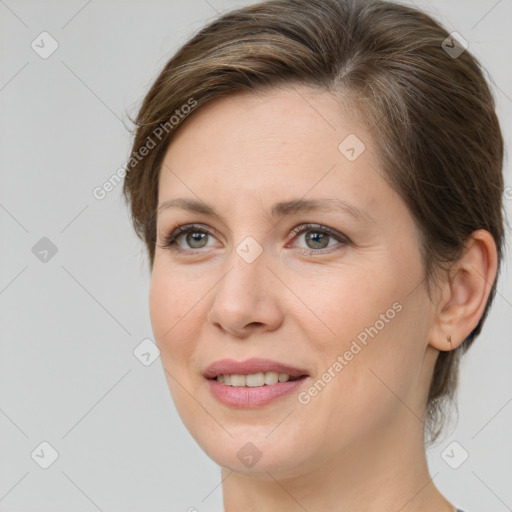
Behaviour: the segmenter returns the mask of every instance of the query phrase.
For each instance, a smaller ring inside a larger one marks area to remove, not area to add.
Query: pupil
[[[326,242],[328,238],[325,233],[313,232],[314,234],[312,235],[308,233],[306,236],[307,241],[318,245],[314,245],[314,248],[322,248],[326,247],[326,244],[321,244],[321,240],[322,236]]]
[[[187,236],[187,242],[191,247],[198,248],[204,247],[204,244],[200,245],[194,245],[194,242],[198,241],[201,242],[201,241],[206,239],[206,233],[195,232],[193,233],[189,233]]]

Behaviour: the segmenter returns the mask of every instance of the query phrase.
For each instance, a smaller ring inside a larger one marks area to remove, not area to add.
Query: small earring
[[[448,343],[450,344],[450,348],[452,348],[451,336],[452,335],[448,336]]]

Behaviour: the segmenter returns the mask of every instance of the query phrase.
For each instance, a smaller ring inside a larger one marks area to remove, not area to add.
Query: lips
[[[256,358],[252,358],[244,361],[237,361],[230,359],[224,359],[216,361],[207,367],[203,374],[206,379],[213,379],[220,375],[246,375],[259,373],[274,372],[286,374],[293,378],[298,378],[304,376],[310,376],[307,370],[278,362],[272,360]]]
[[[207,367],[203,374],[206,379],[207,386],[212,396],[221,404],[233,409],[244,409],[257,408],[269,405],[275,401],[289,400],[293,399],[294,393],[307,384],[311,379],[307,370],[267,359],[252,358],[244,361],[237,361],[230,359],[219,360]]]

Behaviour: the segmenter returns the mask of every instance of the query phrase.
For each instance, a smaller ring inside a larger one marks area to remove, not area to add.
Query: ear
[[[497,248],[493,237],[488,231],[481,229],[473,232],[465,245],[465,249],[460,259],[453,265],[441,286],[440,299],[436,307],[436,313],[435,320],[430,333],[430,345],[438,350],[445,351],[458,347],[477,325],[485,309],[489,295],[497,273]]]

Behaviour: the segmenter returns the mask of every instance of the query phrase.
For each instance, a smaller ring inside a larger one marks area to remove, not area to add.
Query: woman
[[[442,428],[444,405],[454,394],[459,359],[478,336],[494,296],[503,247],[502,178],[503,142],[491,95],[478,65],[460,38],[420,11],[391,2],[347,0],[271,0],[225,14],[208,25],[182,47],[167,64],[147,95],[137,117],[132,156],[124,187],[136,231],[147,245],[151,269],[150,315],[172,397],[183,422],[204,451],[222,468],[224,511],[379,511],[386,510],[451,512],[458,509],[439,492],[428,473],[424,445],[436,439]]]

